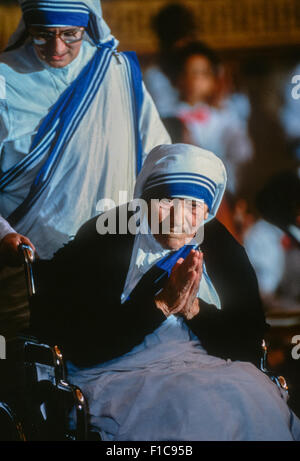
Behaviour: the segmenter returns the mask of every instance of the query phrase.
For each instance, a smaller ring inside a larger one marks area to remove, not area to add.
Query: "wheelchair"
[[[90,431],[88,424],[88,403],[79,387],[69,384],[62,352],[58,346],[50,346],[41,342],[36,338],[25,332],[14,344],[10,356],[14,360],[0,360],[0,367],[2,379],[0,385],[0,441],[76,441],[101,440],[101,435],[97,432]],[[23,256],[26,281],[29,299],[36,294],[32,266],[34,258],[31,248],[26,245],[21,245],[20,250]],[[264,340],[262,346],[262,354],[259,368],[265,374],[288,396],[288,387],[285,380],[282,376],[274,376],[267,368],[267,347]],[[70,428],[68,415],[75,410],[76,418],[75,427]]]
[[[0,441],[72,441],[101,440],[100,434],[88,432],[88,409],[87,402],[80,388],[68,383],[66,369],[62,352],[58,346],[51,347],[47,344],[41,343],[38,338],[31,336],[29,332],[25,332],[8,347],[7,360],[0,360],[1,381],[0,386]],[[20,251],[23,256],[24,268],[29,299],[35,294],[35,286],[32,268],[34,258],[31,248],[27,245],[20,245]],[[68,416],[71,411],[75,411],[76,421],[75,427],[70,428]]]

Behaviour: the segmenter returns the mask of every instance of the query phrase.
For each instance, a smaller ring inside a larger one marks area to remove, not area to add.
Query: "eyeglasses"
[[[165,209],[169,209],[175,205],[176,203],[180,203],[180,205],[186,207],[186,209],[190,209],[197,210],[203,209],[204,205],[204,203],[205,202],[196,200],[188,199],[181,200],[177,198],[172,199],[166,198],[162,198],[164,199],[160,199],[159,203],[161,207]]]
[[[84,28],[75,28],[73,29],[66,30],[59,32],[33,31],[30,31],[30,34],[33,40],[33,43],[36,45],[42,46],[46,44],[50,41],[57,37],[58,37],[66,44],[72,44],[82,40],[85,30]]]

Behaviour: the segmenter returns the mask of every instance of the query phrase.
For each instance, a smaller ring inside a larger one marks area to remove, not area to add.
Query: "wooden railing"
[[[198,37],[217,49],[239,49],[253,47],[253,48],[271,46],[294,45],[300,44],[300,0],[177,0],[191,9],[194,13],[197,25]],[[133,49],[141,53],[152,53],[156,51],[157,45],[156,39],[151,29],[151,18],[165,5],[175,0],[102,0],[102,4],[104,16],[111,28],[113,33],[120,41],[120,49]],[[20,9],[16,6],[0,6],[0,49],[3,49],[9,37],[16,27],[20,18]]]
[[[19,22],[21,15],[21,11],[19,7],[14,5],[10,6],[6,6],[0,5],[0,51],[3,50],[10,36],[15,30]]]
[[[300,45],[300,0],[181,0],[180,3],[185,5],[193,11],[197,24],[198,38],[205,41],[212,46],[218,49],[238,49],[242,48],[290,45]],[[151,53],[155,51],[157,44],[151,28],[151,19],[161,7],[174,1],[160,0],[103,0],[102,3],[104,15],[114,34],[120,41],[121,49],[134,49],[142,53]]]

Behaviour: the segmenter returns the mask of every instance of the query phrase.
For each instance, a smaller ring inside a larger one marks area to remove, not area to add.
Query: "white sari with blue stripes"
[[[30,238],[35,245],[40,256],[44,258],[51,257],[53,253],[69,239],[86,220],[97,214],[97,202],[103,198],[109,198],[119,205],[119,191],[126,191],[128,195],[124,202],[132,198],[135,179],[143,158],[155,145],[170,141],[151,99],[142,85],[137,103],[133,88],[134,73],[130,67],[132,60],[122,55],[114,56],[114,42],[113,38],[98,49],[84,40],[79,57],[64,69],[52,69],[39,60],[30,44],[26,44],[18,50],[1,54],[0,73],[6,80],[7,99],[1,101],[0,118],[1,122],[0,141],[1,155],[0,160],[0,214],[9,221],[14,229]],[[81,69],[86,70],[78,87]]]

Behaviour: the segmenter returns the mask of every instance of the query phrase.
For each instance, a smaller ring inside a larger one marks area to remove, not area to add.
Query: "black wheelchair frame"
[[[39,341],[25,332],[13,342],[7,352],[7,359],[0,361],[2,379],[0,387],[0,441],[31,441],[47,440],[58,441],[70,441],[101,440],[100,434],[88,432],[88,409],[87,402],[80,388],[68,383],[66,369],[62,353],[58,346],[52,347]],[[32,268],[34,257],[32,250],[28,245],[20,245],[20,251],[23,257],[27,289],[29,300],[35,293],[35,286]],[[76,424],[74,428],[69,427],[69,414],[72,410],[76,412]]]

